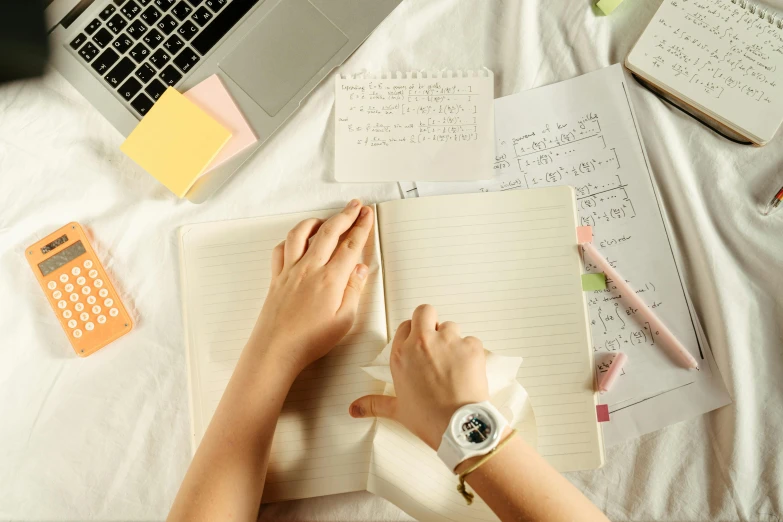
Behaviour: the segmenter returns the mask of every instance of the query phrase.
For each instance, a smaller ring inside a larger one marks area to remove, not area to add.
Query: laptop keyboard
[[[260,0],[111,0],[99,14],[70,42],[70,46],[86,64],[104,79],[106,86],[143,118],[169,85],[175,88],[195,67],[198,63]]]

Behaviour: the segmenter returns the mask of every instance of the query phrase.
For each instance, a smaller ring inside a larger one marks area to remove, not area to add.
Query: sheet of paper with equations
[[[376,78],[337,76],[335,96],[335,179],[341,182],[479,180],[492,178],[491,163],[493,152],[493,74],[486,70],[470,71],[386,74]]]
[[[610,411],[621,411],[652,396],[712,378],[712,373],[717,371],[708,348],[698,340],[692,315],[664,225],[621,66],[616,65],[571,80],[496,100],[496,147],[493,180],[470,183],[416,183],[419,196],[471,192],[484,192],[566,185],[575,186],[580,224],[593,226],[595,245],[698,360],[702,368],[701,372],[688,371],[676,365],[658,344],[658,337],[636,310],[624,303],[610,279],[606,290],[588,292],[587,296],[597,373],[606,371],[605,363],[610,353],[621,350],[630,357],[613,390],[602,396],[602,402],[610,405]],[[604,425],[604,433],[607,445],[653,430],[654,422],[640,427],[634,418],[634,426],[612,435],[615,426]],[[722,405],[730,401],[718,374],[717,391],[708,402]],[[597,267],[585,260],[585,272],[598,272]]]

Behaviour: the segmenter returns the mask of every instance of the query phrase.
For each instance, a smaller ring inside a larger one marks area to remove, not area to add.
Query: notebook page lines
[[[381,206],[380,223],[389,332],[393,332],[399,323],[410,318],[416,306],[426,303],[436,307],[439,321],[454,321],[459,325],[463,336],[473,335],[481,339],[487,349],[506,355],[524,357],[517,377],[530,395],[537,421],[539,452],[562,469],[583,466],[596,458],[597,449],[592,370],[588,348],[584,301],[579,280],[581,271],[575,243],[575,213],[572,196],[566,192],[564,196],[541,201],[535,195],[516,201],[512,207],[499,201],[475,203],[469,199],[443,206],[444,198],[425,198],[416,210],[406,205],[404,214],[388,203]],[[487,198],[486,194],[471,197]]]
[[[363,260],[371,269],[361,298],[355,323],[343,340],[324,358],[307,367],[295,381],[285,401],[273,440],[264,502],[365,489],[373,428],[372,422],[355,421],[347,414],[349,402],[362,395],[377,392],[383,388],[358,368],[371,361],[386,342],[384,299],[380,273],[377,235],[375,231],[363,251]],[[187,259],[192,277],[189,285],[191,317],[196,332],[193,350],[199,359],[200,400],[205,429],[218,404],[246,342],[251,333],[271,284],[270,263],[272,250],[295,224],[308,217],[327,217],[331,212],[251,220],[205,225],[203,233],[193,240]]]

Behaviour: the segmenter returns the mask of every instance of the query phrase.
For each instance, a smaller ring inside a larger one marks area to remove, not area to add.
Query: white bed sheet
[[[336,207],[356,195],[372,203],[399,197],[396,184],[338,184],[333,181],[333,91],[329,81],[317,88],[287,124],[215,198],[200,207],[177,199],[120,153],[121,136],[56,72],[42,80],[0,87],[0,520],[157,520],[165,517],[190,459],[188,406],[175,237],[176,228],[185,223]],[[689,289],[735,404],[611,449],[604,469],[568,475],[612,520],[783,520],[783,335],[782,331],[783,212],[765,219],[760,210],[783,182],[783,134],[761,149],[732,144],[635,85],[632,94]],[[597,16],[588,0],[406,0],[347,62],[345,71],[490,67],[495,73],[496,97],[563,80],[622,60],[653,15],[659,1],[627,0],[609,17]],[[73,219],[86,226],[100,256],[138,322],[134,333],[83,361],[74,356],[23,257],[22,248]],[[263,507],[262,518],[279,520],[408,520],[386,501],[361,493]]]

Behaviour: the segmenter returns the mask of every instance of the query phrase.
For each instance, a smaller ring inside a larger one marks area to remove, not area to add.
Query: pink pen
[[[689,369],[699,369],[697,361],[677,339],[672,333],[657,317],[647,305],[635,292],[625,280],[606,260],[591,243],[580,243],[584,250],[595,264],[601,268],[606,276],[612,279],[614,283],[622,291],[622,298],[634,306],[646,319],[652,330],[656,332],[661,343],[669,350],[671,354],[680,364]]]
[[[599,385],[599,392],[603,394],[604,393],[610,391],[614,383],[621,373],[624,365],[628,358],[626,354],[618,351],[611,360],[608,370],[604,373]]]

